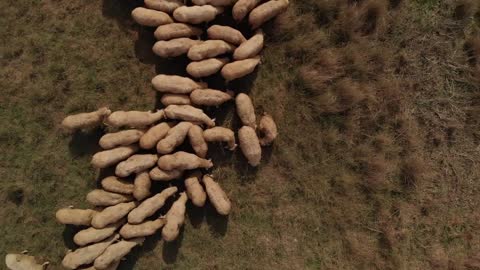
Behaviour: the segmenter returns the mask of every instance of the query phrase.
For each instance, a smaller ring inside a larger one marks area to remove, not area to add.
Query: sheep
[[[254,167],[258,166],[260,164],[262,152],[259,140],[255,131],[252,127],[247,126],[243,126],[238,133],[240,148],[242,152],[248,161],[249,164]]]
[[[189,96],[184,94],[163,94],[160,100],[161,102],[164,106],[175,105],[191,105],[191,101]]]
[[[269,115],[265,113],[260,120],[259,126],[258,128],[261,135],[260,140],[260,144],[263,146],[267,146],[271,144],[275,140],[278,135],[278,132],[277,127],[272,117]]]
[[[256,129],[256,119],[255,110],[252,101],[248,95],[243,93],[239,93],[241,94],[238,94],[235,100],[237,113],[243,125],[253,127],[251,128]]]
[[[184,1],[182,0],[144,0],[144,3],[147,8],[152,9],[158,10],[170,14],[177,8],[184,5]]]
[[[173,16],[176,21],[184,23],[198,24],[212,21],[216,16],[224,11],[222,7],[217,7],[210,5],[205,5],[201,6],[183,6],[178,8],[173,12]]]
[[[241,60],[235,61],[227,64],[222,68],[221,73],[223,77],[228,82],[236,79],[241,78],[251,73],[255,70],[256,66],[261,63],[260,57],[258,55],[257,57]]]
[[[207,59],[199,61],[195,61],[188,64],[186,68],[187,71],[192,77],[197,78],[206,77],[214,74],[221,70],[222,67],[229,62],[229,58],[209,58],[211,59]]]
[[[173,154],[161,156],[158,161],[158,166],[160,169],[169,171],[174,170],[191,170],[199,168],[204,168],[208,169],[214,166],[213,165],[212,161],[201,158],[194,154],[189,153],[182,151],[180,151]]]
[[[68,133],[72,133],[77,130],[85,130],[97,127],[102,124],[104,119],[112,113],[107,107],[103,107],[94,112],[82,113],[67,116],[62,122],[61,125],[64,131]]]
[[[215,57],[222,54],[229,53],[233,52],[236,47],[222,40],[207,40],[200,44],[192,46],[189,50],[187,54],[188,58],[194,61],[198,61],[206,59]]]
[[[210,127],[215,126],[215,122],[202,111],[201,109],[195,108],[189,105],[170,105],[165,108],[165,113],[169,119],[173,119],[193,122],[198,123],[203,123]]]
[[[240,31],[229,26],[213,25],[207,29],[208,38],[212,40],[224,40],[224,41],[234,45],[239,45],[246,41],[246,39]]]
[[[258,55],[263,48],[264,44],[264,35],[262,30],[258,30],[253,37],[242,43],[239,47],[235,49],[233,56],[234,60],[242,60],[250,58],[252,58]]]
[[[152,84],[156,90],[163,93],[182,94],[188,94],[194,90],[204,88],[208,86],[204,83],[196,82],[189,78],[175,75],[167,75],[161,74],[156,76],[152,80]]]
[[[178,38],[182,38],[196,36],[200,36],[203,32],[203,30],[197,27],[182,23],[170,23],[172,24],[161,25],[155,30],[154,35],[157,40],[169,40]]]
[[[264,3],[257,7],[252,10],[249,15],[249,23],[253,30],[259,27],[264,23],[269,20],[275,17],[286,10],[289,4],[289,0],[271,0],[265,3]]]
[[[208,129],[204,130],[203,134],[205,141],[210,142],[226,142],[227,144],[227,148],[231,151],[235,150],[237,146],[235,142],[235,136],[234,132],[230,129],[222,127],[215,127]]]
[[[180,37],[182,38],[177,38],[166,41],[164,40],[157,41],[154,45],[152,49],[155,54],[161,57],[165,58],[176,57],[187,53],[190,48],[195,45],[201,44],[203,41],[199,40],[195,40],[185,37]]]
[[[172,171],[161,170],[160,168],[156,167],[150,171],[149,174],[151,180],[158,181],[168,181],[180,178],[183,174],[183,171],[181,170],[170,170]]]
[[[261,0],[238,0],[233,7],[232,12],[233,18],[238,22],[244,19],[248,13],[252,10],[259,4],[263,1]]]
[[[144,26],[157,27],[161,25],[173,23],[172,19],[168,14],[161,11],[149,9],[141,7],[136,7],[131,13],[133,20],[139,24]]]
[[[105,123],[106,125],[117,128],[124,127],[140,128],[148,126],[155,123],[164,118],[164,114],[163,109],[155,112],[145,111],[116,111],[111,114],[106,118]]]

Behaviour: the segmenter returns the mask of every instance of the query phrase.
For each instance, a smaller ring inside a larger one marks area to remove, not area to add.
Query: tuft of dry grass
[[[480,66],[480,37],[472,37],[468,39],[467,40],[464,45],[464,49],[466,52],[468,59],[467,59],[471,66]]]
[[[339,12],[338,19],[336,23],[337,25],[338,41],[342,43],[357,39],[366,36],[374,34],[380,35],[384,31],[387,24],[388,4],[385,0],[367,0],[365,1],[357,2],[353,5],[347,6]]]
[[[464,265],[467,269],[480,269],[480,253],[478,253],[474,255],[469,257],[465,262]]]
[[[378,246],[378,240],[374,237],[371,236],[371,234],[359,231],[350,231],[345,234],[346,244],[348,250],[351,255],[351,259],[352,263],[356,264],[357,268],[366,269],[383,269],[385,266],[385,261],[377,254],[379,253]]]
[[[337,56],[333,51],[325,50],[321,50],[315,54],[314,62],[308,65],[301,67],[299,72],[300,78],[305,85],[312,90],[317,92],[321,92],[327,85],[342,74],[341,67],[339,60]]]
[[[315,18],[312,14],[308,13],[303,16],[298,16],[293,9],[287,9],[287,11],[281,14],[274,19],[272,23],[272,27],[268,33],[267,38],[272,39],[277,41],[281,41],[290,40],[300,35],[304,34],[305,30],[315,24]]]
[[[419,184],[420,182],[426,174],[428,169],[425,164],[425,163],[421,157],[414,155],[412,155],[412,156],[406,159],[403,165],[402,172],[402,181],[406,187],[412,187]]]
[[[366,162],[365,175],[365,186],[370,189],[375,191],[376,190],[385,189],[388,185],[388,175],[387,177],[388,172],[391,167],[391,163],[386,160],[384,156],[375,154],[371,152]]]
[[[429,249],[429,260],[431,265],[433,269],[448,269],[449,263],[448,254],[446,254],[445,249],[439,244],[437,243],[432,245]]]
[[[347,78],[345,78],[340,80],[333,86],[334,90],[338,97],[338,111],[344,111],[350,109],[354,106],[360,102],[365,99],[365,95],[364,91],[359,83]]]
[[[394,9],[399,8],[400,6],[404,1],[402,0],[389,0],[390,7]]]

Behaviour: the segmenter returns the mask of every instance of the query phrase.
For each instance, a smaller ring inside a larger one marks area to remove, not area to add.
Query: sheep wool
[[[289,4],[289,0],[271,0],[255,8],[250,12],[249,17],[249,23],[252,28],[255,29],[259,27],[263,24],[286,10]]]
[[[166,114],[169,119],[173,119],[193,122],[196,123],[202,123],[210,127],[215,126],[215,122],[203,112],[203,110],[193,107],[189,105],[170,105],[164,109]]]
[[[192,77],[197,78],[206,77],[214,74],[221,70],[222,67],[229,62],[229,58],[212,58],[208,59],[199,61],[195,61],[188,64],[186,68],[187,71]]]
[[[251,128],[256,129],[256,118],[255,111],[252,100],[250,98],[247,94],[241,93],[239,94],[238,94],[235,100],[237,113],[239,117],[243,124],[243,125],[253,127]]]
[[[102,124],[103,120],[112,112],[106,107],[103,107],[93,112],[85,113],[81,113],[73,115],[70,115],[63,119],[61,125],[65,132],[71,133],[77,130],[94,128]]]
[[[167,75],[161,74],[156,76],[152,79],[152,83],[155,89],[160,92],[164,93],[183,94],[188,94],[194,90],[204,88],[207,86],[205,83],[196,82],[189,78],[175,75]]]
[[[131,14],[134,21],[143,26],[156,27],[161,25],[173,23],[173,22],[172,18],[166,13],[161,11],[140,7],[138,7],[133,10]]]
[[[242,60],[255,57],[256,56],[260,53],[263,48],[264,44],[264,35],[262,30],[257,30],[254,36],[240,45],[234,52],[233,57],[236,60]]]
[[[262,152],[259,140],[256,133],[254,129],[248,126],[243,126],[238,133],[240,148],[242,152],[248,161],[249,164],[254,167],[258,166],[260,164]]]
[[[207,32],[209,39],[214,40],[223,40],[231,44],[235,45],[239,45],[246,41],[246,39],[240,31],[229,26],[213,25],[207,29]]]
[[[193,104],[201,106],[219,106],[226,102],[231,100],[233,99],[234,93],[231,91],[224,92],[219,90],[209,89],[198,89],[193,91],[190,95],[190,98]]]
[[[260,120],[260,121],[258,129],[261,135],[260,140],[260,144],[263,146],[267,146],[271,144],[275,140],[278,135],[278,130],[276,124],[271,116],[265,113]]]
[[[203,43],[199,40],[195,40],[185,37],[181,38],[172,39],[167,41],[162,40],[155,43],[152,49],[155,54],[163,58],[176,57],[187,53],[190,48],[195,45]]]
[[[118,111],[114,112],[107,117],[105,124],[112,127],[118,128],[127,126],[128,127],[136,128],[141,127],[145,127],[155,123],[164,118],[164,114],[163,109],[155,112],[146,111]]]
[[[175,105],[190,105],[191,103],[190,97],[188,95],[182,94],[163,94],[160,100],[161,102],[164,106]]]
[[[184,23],[197,24],[209,22],[213,20],[216,16],[224,11],[222,7],[217,7],[210,5],[204,5],[202,6],[183,6],[178,8],[173,12],[173,16],[176,21]]]
[[[227,82],[230,81],[241,78],[253,72],[258,64],[260,64],[261,61],[259,56],[253,58],[235,61],[227,64],[222,68],[221,73]]]
[[[176,9],[179,7],[184,5],[183,0],[144,0],[144,3],[147,8],[162,11],[170,14]]]
[[[237,22],[243,20],[249,13],[252,10],[259,4],[263,1],[261,0],[238,0],[233,7],[232,12],[233,17]]]
[[[200,36],[203,32],[203,30],[197,27],[182,23],[170,23],[172,24],[161,25],[155,30],[154,35],[157,40],[168,40],[178,38],[197,36]]]
[[[222,54],[229,53],[234,51],[236,47],[222,40],[207,40],[200,44],[192,46],[189,50],[187,54],[188,58],[194,61],[198,61],[206,59],[215,57]]]
[[[237,145],[235,142],[235,136],[234,132],[230,129],[223,127],[212,127],[214,128],[206,129],[203,134],[204,138],[207,142],[226,142],[227,144],[227,148],[232,151],[236,149]]]

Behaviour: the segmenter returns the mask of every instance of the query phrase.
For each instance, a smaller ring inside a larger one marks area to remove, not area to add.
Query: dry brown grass
[[[360,84],[360,83],[352,81],[351,79],[345,78],[340,80],[333,86],[334,90],[338,97],[338,111],[344,111],[349,109],[353,107],[363,100],[365,99],[365,95],[364,90]]]
[[[384,31],[387,24],[387,14],[388,3],[384,0],[367,0],[363,1],[355,1],[353,5],[347,5],[342,9],[340,11],[338,15],[338,20],[334,23],[338,24],[336,28],[338,33],[340,42],[354,40],[364,36],[375,34],[379,35]]]
[[[402,180],[404,184],[408,187],[412,187],[419,184],[419,183],[426,174],[428,172],[428,168],[422,158],[418,156],[414,155],[405,160],[402,170]]]
[[[451,20],[455,7],[442,1],[292,0],[290,10],[266,26],[267,43],[262,55],[264,61],[254,81],[248,81],[242,91],[250,91],[258,113],[267,112],[273,115],[279,127],[280,135],[273,146],[265,150],[263,165],[254,171],[243,165],[241,156],[224,153],[217,160],[219,167],[214,172],[233,200],[235,210],[227,221],[216,218],[209,210],[205,213],[189,212],[182,240],[172,246],[152,240],[123,262],[120,269],[150,269],[154,266],[175,269],[422,269],[442,268],[462,269],[465,261],[479,265],[475,255],[480,249],[480,222],[476,209],[480,208],[479,193],[479,83],[473,81],[471,69],[479,71],[476,48],[467,57],[463,49],[464,35],[478,33],[479,19]],[[4,51],[2,80],[6,94],[2,96],[0,137],[4,143],[0,169],[4,182],[0,189],[5,194],[0,223],[0,251],[19,251],[25,247],[51,260],[54,268],[64,254],[62,235],[71,240],[71,235],[45,214],[73,202],[81,208],[86,192],[94,187],[95,172],[89,168],[89,156],[97,147],[86,143],[100,136],[100,132],[75,137],[72,142],[56,133],[56,125],[65,113],[88,110],[107,103],[115,109],[152,109],[154,96],[149,82],[156,69],[144,55],[133,50],[137,29],[129,19],[129,9],[142,1],[71,2],[62,0],[54,5],[40,1],[8,0],[0,5],[8,16],[0,18],[7,27],[2,37],[9,43]],[[233,112],[224,116],[223,126],[238,125]],[[158,70],[173,71],[153,58]],[[152,33],[143,29],[138,38]],[[53,14],[70,19],[60,21]]]
[[[375,191],[376,190],[385,189],[388,185],[388,172],[391,167],[391,163],[386,160],[384,156],[380,155],[376,155],[372,153],[372,154],[368,156],[368,160],[366,160],[365,179],[365,186]]]
[[[322,94],[327,86],[329,84],[335,79],[342,75],[342,66],[339,59],[338,55],[334,51],[325,49],[320,49],[313,57],[313,62],[300,68],[299,72],[300,78],[307,88],[318,94]]]
[[[465,43],[464,48],[467,54],[469,64],[473,66],[480,66],[480,37],[470,37]]]

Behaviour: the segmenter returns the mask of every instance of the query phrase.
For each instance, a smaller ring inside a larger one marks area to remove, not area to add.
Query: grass
[[[204,212],[189,206],[186,225],[179,241],[167,245],[154,236],[128,257],[119,269],[150,269],[154,266],[170,269],[460,269],[478,266],[480,244],[478,211],[479,177],[479,75],[478,36],[480,25],[478,10],[469,10],[459,19],[459,4],[447,1],[365,1],[292,0],[290,10],[266,26],[267,46],[262,53],[263,63],[256,74],[228,86],[236,91],[250,91],[259,115],[267,111],[278,123],[280,136],[271,149],[267,149],[261,166],[255,170],[248,168],[240,155],[215,151],[214,161],[219,164],[214,173],[233,200],[234,210],[228,219],[219,218],[209,206]],[[60,1],[8,0],[0,3],[1,57],[0,135],[3,153],[0,158],[0,193],[3,206],[0,212],[0,255],[29,249],[32,254],[52,262],[51,269],[60,269],[59,263],[70,245],[73,229],[55,224],[54,213],[57,208],[70,205],[86,207],[85,194],[95,187],[98,174],[89,165],[91,154],[98,150],[96,143],[102,131],[68,137],[60,134],[58,124],[66,114],[90,110],[106,105],[114,109],[152,109],[158,101],[149,81],[158,71],[173,72],[171,63],[151,56],[151,30],[136,27],[127,15],[140,1],[98,1],[82,2]],[[239,126],[229,103],[216,118],[227,126]]]

